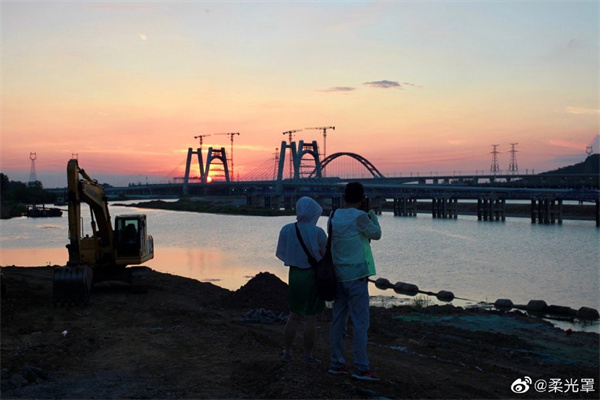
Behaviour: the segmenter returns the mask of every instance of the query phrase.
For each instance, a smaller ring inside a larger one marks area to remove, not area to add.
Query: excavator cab
[[[115,217],[116,264],[121,265],[140,264],[153,258],[153,237],[147,235],[146,215],[141,214],[134,215],[124,215]]]

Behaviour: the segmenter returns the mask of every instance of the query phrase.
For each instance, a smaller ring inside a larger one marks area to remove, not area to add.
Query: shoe
[[[351,377],[355,379],[369,381],[378,381],[381,379],[380,378],[376,376],[370,371],[366,371],[362,372],[355,372]]]
[[[303,359],[303,363],[310,364],[321,364],[322,362],[322,361],[318,359],[313,357],[305,356]]]
[[[330,367],[330,370],[329,368],[328,373],[336,375],[344,374],[346,375],[350,375],[350,371],[343,365],[339,367]]]
[[[288,353],[284,353],[281,360],[283,361],[281,362],[288,362],[292,360],[292,355]]]

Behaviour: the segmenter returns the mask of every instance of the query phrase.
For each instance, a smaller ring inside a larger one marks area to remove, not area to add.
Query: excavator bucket
[[[93,280],[93,269],[88,266],[62,266],[54,268],[53,281],[53,305],[84,305],[88,303]]]

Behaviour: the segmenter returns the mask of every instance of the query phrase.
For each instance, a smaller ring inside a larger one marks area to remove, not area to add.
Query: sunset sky
[[[67,160],[76,153],[83,168],[100,181],[119,186],[138,181],[164,182],[183,174],[188,147],[198,147],[197,135],[207,135],[203,147],[229,147],[229,138],[216,132],[240,132],[234,139],[235,173],[241,177],[274,157],[275,151],[287,137],[283,131],[319,126],[336,126],[327,135],[327,154],[345,151],[362,154],[386,175],[490,171],[492,146],[498,144],[499,168],[508,170],[512,142],[516,144],[519,171],[542,172],[585,160],[587,145],[599,152],[599,5],[597,1],[436,1],[211,2],[195,1],[64,2],[2,1],[2,121],[0,170],[12,180],[28,181],[30,169],[30,152],[36,152],[37,177],[45,187],[64,187]],[[324,142],[321,131],[307,130],[296,133],[296,140]]]

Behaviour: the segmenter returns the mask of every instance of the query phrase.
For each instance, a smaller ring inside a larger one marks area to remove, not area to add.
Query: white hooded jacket
[[[316,201],[309,197],[301,197],[296,204],[297,224],[303,240],[307,248],[311,254],[316,260],[320,260],[325,253],[327,241],[327,237],[323,229],[315,225],[322,213],[322,208]],[[276,252],[276,256],[283,261],[285,266],[291,266],[304,269],[311,267],[308,261],[308,258],[298,239],[294,222],[284,226],[280,232]]]

